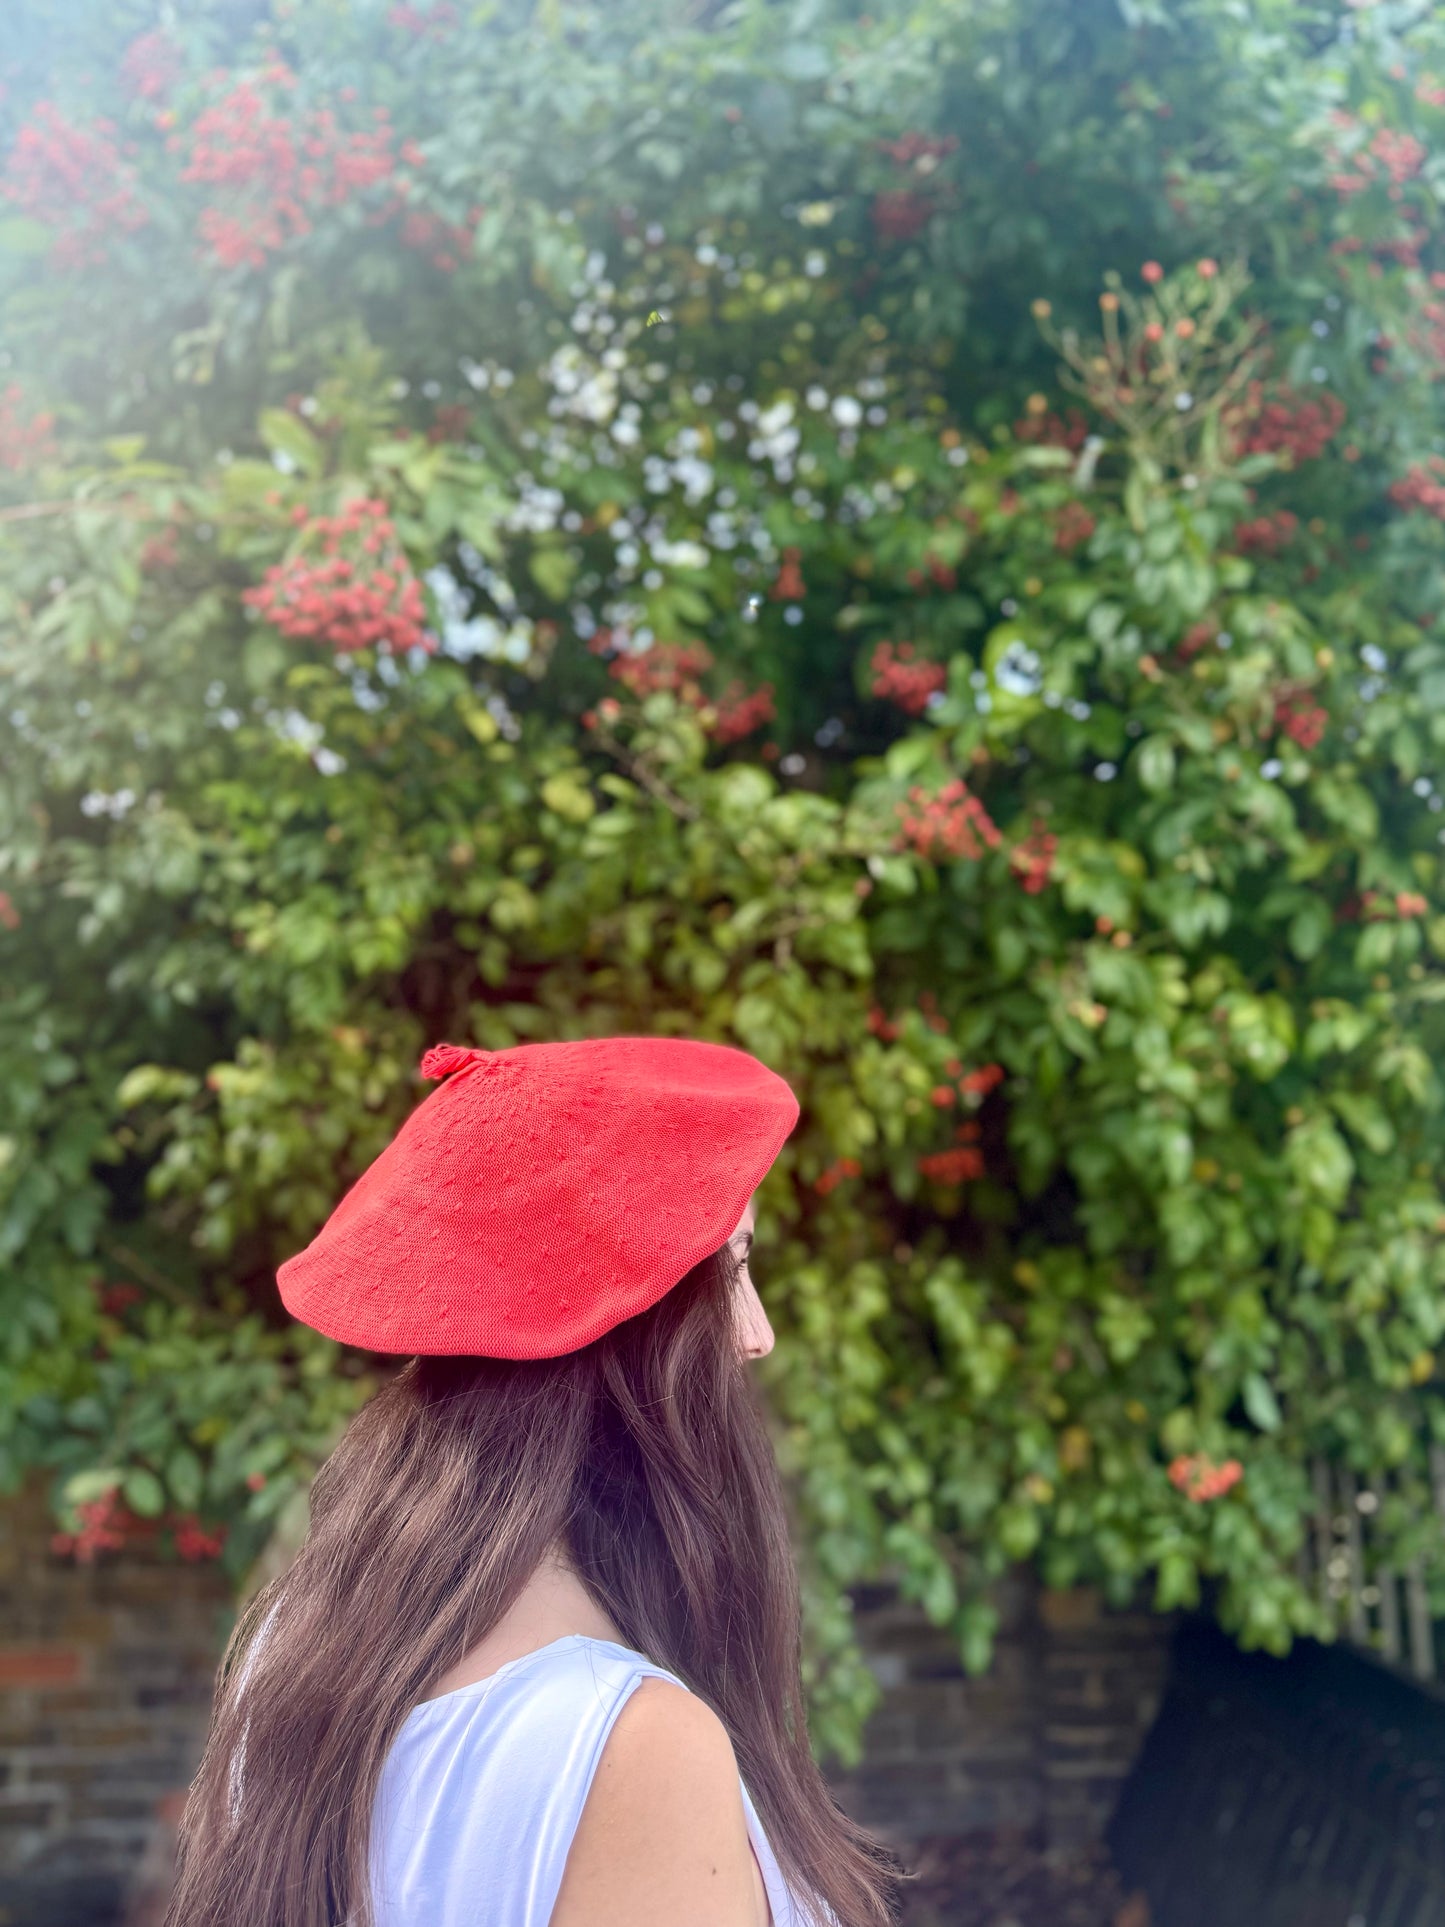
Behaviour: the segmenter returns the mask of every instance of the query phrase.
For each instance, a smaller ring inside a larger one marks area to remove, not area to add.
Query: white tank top
[[[574,1633],[505,1665],[487,1678],[416,1705],[406,1717],[387,1754],[373,1807],[371,1883],[378,1927],[548,1927],[574,1834],[606,1740],[621,1709],[644,1678],[682,1680],[621,1645]],[[809,1927],[832,1916],[822,1907],[813,1916],[787,1888],[745,1784],[742,1797],[748,1831],[762,1874],[774,1927]]]

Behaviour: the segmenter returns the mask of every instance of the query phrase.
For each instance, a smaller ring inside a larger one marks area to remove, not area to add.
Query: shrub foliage
[[[1167,1607],[1207,1598],[1242,1639],[1278,1650],[1325,1621],[1297,1572],[1317,1454],[1392,1478],[1380,1530],[1445,1593],[1428,1483],[1445,1304],[1441,1138],[1445,644],[1435,631],[1445,555],[1445,30],[1431,10],[1223,0],[780,0],[197,6],[168,26],[137,1],[16,4],[5,56],[0,236],[0,1469],[52,1468],[59,1556],[85,1559],[144,1537],[243,1574],[387,1361],[344,1353],[281,1315],[273,1278],[420,1098],[424,1047],[636,1030],[699,1033],[756,1051],[799,1089],[804,1121],[765,1189],[760,1272],[781,1342],[766,1372],[806,1531],[819,1741],[847,1752],[872,1689],[849,1647],[845,1589],[887,1568],[985,1664],[989,1581],[1013,1561]]]

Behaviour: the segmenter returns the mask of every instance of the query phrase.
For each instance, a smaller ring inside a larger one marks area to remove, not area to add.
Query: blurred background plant
[[[1394,1477],[1381,1543],[1445,1594],[1429,1481],[1445,1298],[1440,1061],[1445,647],[1434,632],[1445,556],[1445,26],[1432,8],[1136,0],[807,0],[387,6],[14,0],[0,74],[0,1294],[0,1472],[51,1472],[59,1554],[84,1561],[154,1536],[182,1559],[222,1559],[243,1588],[302,1518],[309,1475],[389,1362],[344,1352],[281,1314],[274,1267],[305,1241],[418,1100],[427,1044],[678,1030],[755,1050],[800,1091],[804,1122],[764,1190],[758,1273],[781,1341],[765,1373],[803,1529],[818,1743],[848,1758],[877,1689],[851,1643],[847,1588],[885,1570],[986,1665],[992,1579],[1014,1562],[1166,1608],[1206,1600],[1243,1642],[1276,1650],[1329,1622],[1301,1569],[1315,1456]]]

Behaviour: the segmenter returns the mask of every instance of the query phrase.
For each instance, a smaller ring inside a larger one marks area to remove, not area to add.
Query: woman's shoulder
[[[552,1927],[660,1927],[686,1918],[694,1927],[766,1927],[769,1908],[748,1831],[737,1764],[728,1732],[715,1712],[677,1680],[652,1674],[640,1680],[615,1719],[600,1758],[572,1844]]]

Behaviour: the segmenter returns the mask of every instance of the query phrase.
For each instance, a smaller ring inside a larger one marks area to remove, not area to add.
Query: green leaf
[[[1271,1384],[1261,1373],[1253,1372],[1246,1376],[1241,1387],[1244,1406],[1251,1421],[1262,1431],[1270,1433],[1279,1429],[1283,1418]]]
[[[1174,785],[1176,767],[1174,745],[1166,738],[1155,736],[1144,739],[1135,753],[1135,762],[1141,787],[1152,793],[1162,793]]]
[[[165,1508],[165,1489],[154,1473],[144,1468],[134,1468],[126,1472],[122,1484],[122,1495],[126,1503],[136,1514],[147,1518],[158,1517]]]
[[[288,410],[276,408],[268,408],[261,411],[258,422],[259,433],[267,447],[288,457],[305,477],[314,478],[323,473],[324,461],[321,445],[302,420]]]

